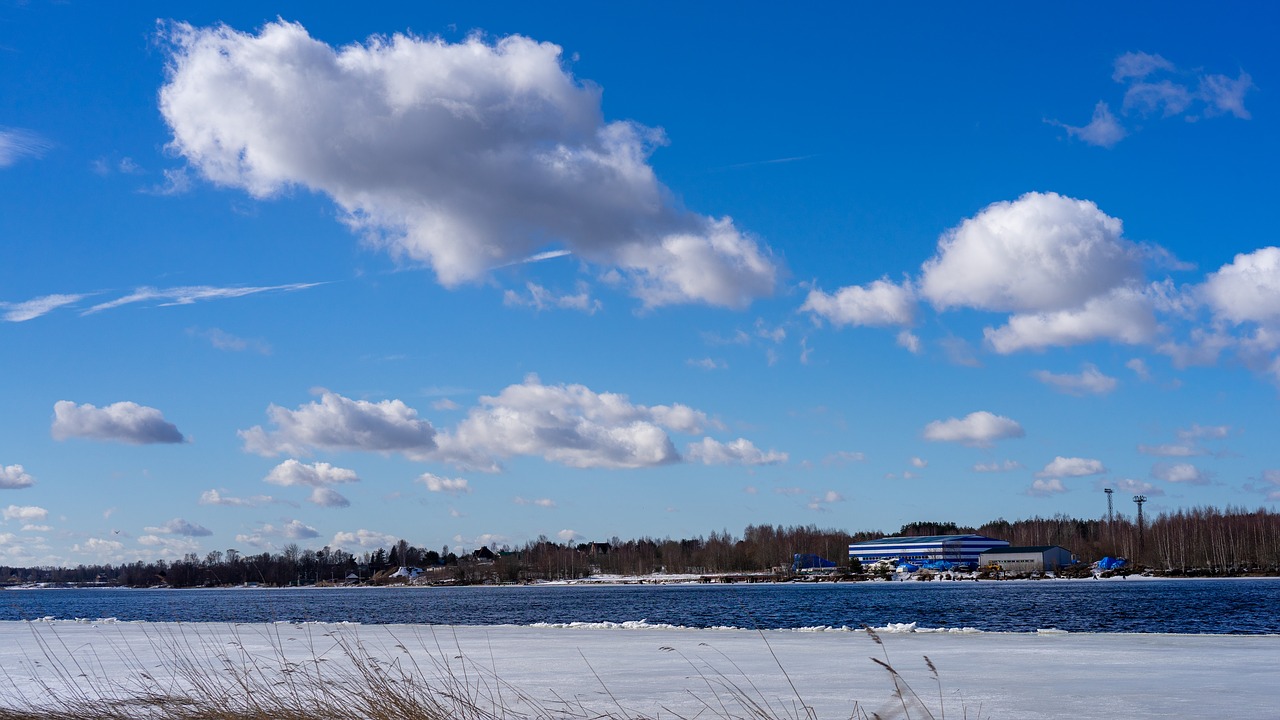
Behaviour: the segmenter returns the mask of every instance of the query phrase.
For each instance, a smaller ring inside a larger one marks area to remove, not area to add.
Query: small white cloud
[[[250,532],[236,535],[236,542],[249,545],[258,548],[277,548],[276,540],[284,539],[293,540],[308,540],[321,536],[317,529],[298,520],[293,519],[278,527],[271,524],[264,524]]]
[[[309,539],[319,537],[320,533],[313,527],[305,524],[300,521],[295,519],[285,524],[282,531],[286,538],[298,540]]]
[[[175,518],[160,526],[146,527],[145,532],[156,534],[178,535],[188,537],[203,537],[212,535],[212,531],[204,527],[181,518]]]
[[[1080,374],[1057,374],[1042,370],[1032,373],[1034,377],[1041,382],[1050,386],[1061,392],[1074,395],[1095,394],[1106,394],[1114,390],[1118,384],[1118,379],[1103,374],[1094,364],[1085,363]]]
[[[1140,80],[1158,71],[1173,71],[1176,67],[1170,62],[1158,54],[1150,54],[1143,52],[1126,52],[1115,59],[1114,64],[1113,80],[1119,83],[1134,79]]]
[[[896,284],[884,278],[863,286],[847,286],[830,295],[816,288],[811,290],[800,310],[825,319],[837,326],[910,326],[914,321],[917,302],[914,289],[908,283]]]
[[[557,294],[536,283],[528,282],[526,286],[527,294],[522,294],[512,290],[505,291],[503,301],[507,307],[528,307],[540,312],[549,309],[562,309],[575,310],[593,315],[602,307],[601,301],[592,298],[585,283],[580,283],[574,294]]]
[[[1040,471],[1036,473],[1036,477],[1043,478],[1081,477],[1102,474],[1108,471],[1099,460],[1086,458],[1057,456]]]
[[[727,365],[723,360],[719,360],[708,357],[698,359],[689,359],[685,361],[687,366],[709,371],[727,369]]]
[[[833,490],[829,490],[821,496],[813,497],[806,506],[809,510],[823,512],[829,510],[829,506],[836,503],[844,502],[845,498],[838,492]]]
[[[1149,482],[1126,478],[1124,479],[1119,479],[1109,483],[1114,489],[1126,494],[1145,495],[1156,497],[1165,495],[1164,491],[1159,487]]]
[[[1203,485],[1208,484],[1211,478],[1208,473],[1189,463],[1181,463],[1173,464],[1159,463],[1152,467],[1151,476],[1167,482],[1178,484]]]
[[[1025,432],[1021,425],[1014,420],[985,411],[978,411],[969,414],[962,419],[953,418],[931,422],[924,428],[923,435],[925,439],[932,441],[958,442],[977,447],[989,447],[996,441],[1005,439],[1025,437]]]
[[[1180,440],[1187,441],[1192,441],[1202,439],[1223,439],[1229,436],[1231,428],[1227,425],[1207,426],[1202,426],[1198,424],[1194,424],[1187,428],[1178,430],[1177,435]]]
[[[1027,494],[1036,497],[1044,497],[1067,492],[1060,479],[1056,478],[1049,479],[1036,479],[1027,490]]]
[[[55,403],[51,434],[55,439],[82,438],[123,442],[131,444],[182,443],[187,440],[175,425],[166,421],[159,410],[127,401],[119,402],[100,408],[88,403],[81,405],[64,400]]]
[[[928,466],[928,461],[919,457],[910,457],[910,462],[913,467],[920,468],[924,468]]]
[[[1126,368],[1130,369],[1142,381],[1146,382],[1151,380],[1151,374],[1146,362],[1140,358],[1133,358],[1125,363]]]
[[[953,336],[944,338],[938,342],[949,362],[957,366],[974,368],[983,366],[972,346],[962,338]]]
[[[727,443],[722,443],[710,437],[705,437],[699,442],[690,444],[687,449],[688,459],[693,462],[701,462],[707,465],[768,465],[786,462],[788,458],[787,453],[770,450],[766,452],[761,450],[748,440],[740,438]]]
[[[27,522],[38,522],[43,521],[47,518],[48,512],[46,509],[36,506],[25,506],[9,505],[8,507],[0,510],[0,517],[3,521],[16,520]]]
[[[1242,71],[1235,79],[1219,74],[1202,76],[1198,88],[1198,97],[1208,105],[1206,116],[1229,114],[1239,119],[1250,119],[1251,115],[1244,105],[1244,98],[1250,89],[1255,87],[1249,74]]]
[[[307,500],[311,503],[322,507],[341,508],[349,507],[351,503],[346,497],[329,487],[314,487]]]
[[[272,469],[263,480],[268,483],[283,486],[299,486],[320,487],[338,484],[358,482],[360,479],[355,471],[320,462],[309,464],[304,464],[294,459],[289,459]]]
[[[514,504],[524,506],[528,506],[530,505],[549,509],[556,507],[556,503],[552,500],[548,498],[528,499],[518,496],[513,499]]]
[[[18,489],[32,486],[35,482],[34,478],[26,472],[23,465],[16,464],[6,466],[0,465],[0,489]]]
[[[270,496],[259,495],[248,498],[241,498],[223,495],[222,490],[212,489],[203,492],[198,501],[200,505],[208,505],[234,507],[255,507],[275,502],[278,502]]]
[[[426,485],[428,491],[435,493],[444,493],[452,495],[469,494],[471,490],[468,480],[461,478],[445,478],[428,472],[421,475],[417,480]]]
[[[431,407],[436,410],[443,411],[453,411],[462,408],[459,404],[448,398],[442,398],[432,402]]]
[[[71,549],[72,553],[83,554],[93,556],[100,558],[108,558],[116,556],[124,547],[123,543],[115,541],[92,537],[83,543],[74,544]]]
[[[394,546],[399,539],[395,536],[365,529],[359,529],[353,532],[336,532],[329,545],[335,548],[340,548],[348,551],[371,550],[379,548],[388,548]]]
[[[557,532],[557,538],[566,543],[571,543],[581,537],[577,531],[570,529],[565,529]]]
[[[904,329],[897,334],[896,339],[897,344],[913,354],[920,354],[922,348],[922,344],[920,338],[912,332]]]
[[[823,460],[823,464],[829,466],[833,465],[840,466],[855,462],[864,462],[866,458],[864,452],[850,451],[837,451],[826,456]]]
[[[193,328],[188,330],[189,334],[204,338],[216,349],[234,352],[252,351],[264,355],[270,355],[272,350],[269,344],[261,340],[241,338],[218,328],[211,328],[203,330]]]
[[[1010,460],[998,461],[1000,462],[977,463],[972,468],[973,472],[987,473],[1010,472],[1024,468],[1022,464],[1016,461]]]
[[[22,526],[21,530],[24,532],[48,532],[52,530],[52,526],[47,525],[27,524]]]
[[[84,298],[87,295],[73,294],[54,294],[35,298],[27,301],[15,303],[0,302],[0,310],[3,311],[0,318],[7,322],[24,322],[40,317],[61,307],[74,304]]]
[[[773,489],[775,493],[786,496],[793,496],[802,495],[807,492],[804,488],[796,487],[781,487]]]
[[[1088,144],[1107,148],[1111,148],[1126,136],[1127,132],[1114,115],[1105,101],[1099,101],[1095,107],[1090,122],[1083,126],[1073,126],[1062,123],[1054,123],[1064,128],[1070,137],[1074,137]]]
[[[1150,445],[1140,444],[1137,448],[1138,452],[1148,455],[1164,457],[1191,457],[1205,454],[1204,451],[1192,445],[1186,444],[1172,444]]]

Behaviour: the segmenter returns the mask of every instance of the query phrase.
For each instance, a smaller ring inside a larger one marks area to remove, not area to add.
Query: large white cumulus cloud
[[[520,384],[509,386],[496,396],[483,397],[451,434],[440,439],[442,455],[464,466],[496,470],[496,458],[518,455],[541,456],[547,460],[574,467],[637,468],[677,462],[682,460],[666,430],[695,432],[708,422],[704,414],[682,405],[648,407],[631,403],[624,394],[598,393],[582,385],[546,385],[533,375]]]
[[[332,392],[322,390],[320,400],[300,406],[296,411],[272,404],[266,412],[278,428],[269,432],[258,425],[239,432],[247,451],[267,456],[282,454],[307,455],[314,449],[420,453],[434,449],[436,431],[429,421],[419,419],[416,411],[399,400],[388,400],[375,403],[361,400],[353,400]]]
[[[518,260],[551,245],[560,245],[591,262],[620,268],[647,306],[693,301],[738,308],[773,290],[778,270],[768,251],[725,219],[715,219],[682,210],[647,162],[652,149],[666,140],[660,131],[629,122],[603,120],[600,87],[579,81],[561,65],[561,47],[514,35],[490,43],[476,36],[458,43],[395,34],[336,49],[311,37],[301,25],[280,21],[265,25],[256,36],[223,26],[199,29],[180,23],[167,28],[170,56],[168,80],[160,92],[160,108],[174,135],[172,147],[209,180],[266,198],[296,185],[329,195],[344,211],[347,222],[371,243],[400,257],[429,265],[448,287],[479,278],[493,267]]]
[[[920,283],[921,294],[939,308],[968,307],[1001,312],[1047,312],[1077,307],[1139,276],[1141,257],[1134,246],[1122,238],[1122,221],[1104,214],[1093,202],[1066,197],[1055,193],[1030,192],[1011,202],[996,202],[941,236],[936,257],[925,263]]]

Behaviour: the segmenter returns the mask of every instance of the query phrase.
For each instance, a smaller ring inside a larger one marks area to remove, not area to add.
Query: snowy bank
[[[287,672],[333,679],[351,659],[343,648],[358,647],[383,663],[424,670],[418,675],[430,677],[433,669],[488,674],[536,698],[576,699],[603,712],[617,712],[614,700],[635,713],[692,715],[718,691],[712,686],[721,679],[737,683],[780,707],[795,708],[796,693],[823,718],[849,718],[855,701],[870,712],[885,707],[893,688],[886,672],[869,659],[884,653],[907,681],[936,707],[938,689],[922,659],[926,654],[938,668],[948,714],[1002,718],[1274,717],[1280,702],[1280,636],[1070,634],[1048,631],[1037,633],[919,632],[910,624],[881,629],[882,648],[864,633],[825,628],[758,632],[733,629],[699,630],[639,625],[577,624],[567,627],[304,624],[180,624],[97,621],[0,622],[0,705],[12,707],[57,696],[122,693],[148,684],[171,689],[182,685],[171,658],[207,662],[211,672],[221,672],[225,662],[287,668]]]

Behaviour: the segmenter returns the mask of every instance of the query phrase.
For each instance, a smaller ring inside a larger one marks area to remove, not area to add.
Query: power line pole
[[[1144,546],[1144,528],[1143,505],[1147,500],[1146,495],[1134,495],[1133,500],[1137,506],[1137,519],[1139,539],[1138,546],[1138,559],[1140,563],[1143,556]]]
[[[1105,488],[1104,491],[1106,493],[1107,501],[1107,518],[1108,526],[1110,526],[1114,519],[1113,508],[1113,496],[1114,490],[1111,488]]]

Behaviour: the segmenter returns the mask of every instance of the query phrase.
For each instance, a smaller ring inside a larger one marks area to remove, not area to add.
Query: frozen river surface
[[[351,657],[341,647],[361,646],[370,656],[418,670],[422,682],[439,682],[440,670],[496,678],[539,699],[570,699],[602,712],[616,712],[619,706],[653,717],[694,716],[705,702],[721,702],[711,682],[732,681],[791,717],[802,701],[821,718],[849,718],[856,702],[870,712],[895,710],[889,674],[869,659],[884,653],[938,716],[939,690],[923,661],[926,654],[939,669],[947,717],[1032,718],[1277,718],[1280,714],[1280,636],[1057,633],[911,632],[909,628],[883,628],[883,648],[861,631],[675,629],[647,626],[582,625],[573,627],[186,623],[0,621],[0,701],[11,707],[60,695],[110,694],[137,683],[142,672],[164,687],[174,687],[173,654],[207,663],[212,673],[224,672],[222,660],[321,673],[329,679],[342,674]]]

